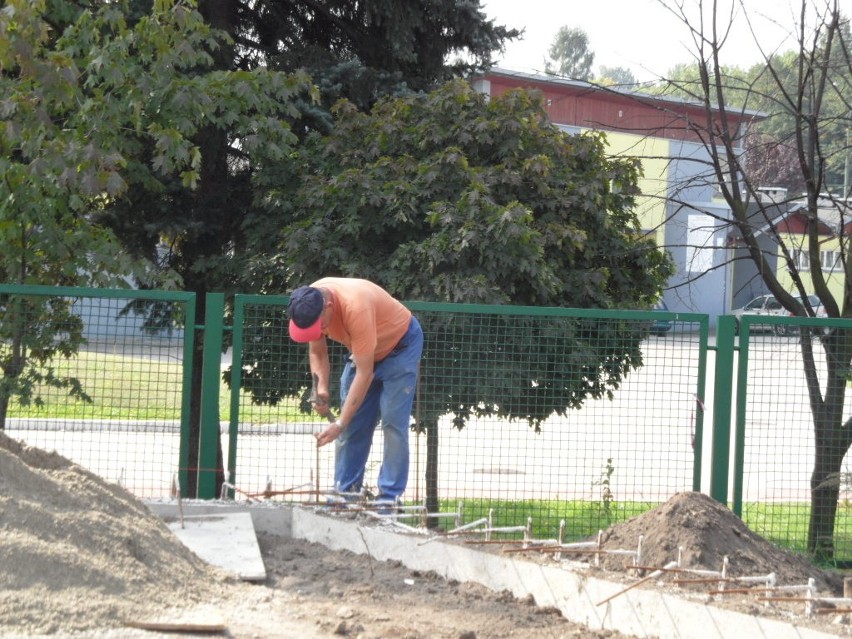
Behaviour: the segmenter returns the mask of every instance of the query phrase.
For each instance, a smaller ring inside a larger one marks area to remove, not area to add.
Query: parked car
[[[813,317],[828,317],[824,307],[816,295],[809,295],[808,299],[813,310]],[[776,335],[789,335],[798,334],[798,327],[791,325],[776,325],[774,327]],[[788,316],[793,316],[793,314],[785,309],[782,314]],[[827,334],[828,330],[827,326],[822,328],[822,334]]]
[[[661,319],[655,320],[651,323],[650,330],[651,334],[657,336],[663,336],[672,329],[672,322],[668,320]],[[663,300],[660,300],[656,305],[653,310],[658,311],[668,311],[669,309]]]
[[[744,315],[760,315],[793,316],[790,312],[782,306],[780,302],[772,295],[767,294],[756,297],[742,307],[732,310],[731,314],[736,317],[736,329],[738,333],[740,322]],[[764,324],[752,324],[751,331],[774,330],[778,334],[792,334],[797,328],[793,326],[772,326]],[[824,309],[817,295],[809,295],[808,300],[817,318],[826,316]],[[796,299],[801,299],[797,295]]]

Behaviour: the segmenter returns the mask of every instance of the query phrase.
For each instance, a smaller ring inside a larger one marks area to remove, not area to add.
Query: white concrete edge
[[[268,503],[260,502],[250,505],[219,501],[183,501],[180,505],[174,500],[150,500],[144,502],[150,511],[157,516],[167,521],[174,521],[180,518],[182,513],[184,517],[228,513],[250,513],[255,530],[284,537],[291,537],[292,506],[279,503]]]
[[[260,531],[322,544],[331,549],[369,555],[378,560],[396,560],[412,570],[431,571],[448,579],[478,583],[497,592],[508,590],[521,599],[532,595],[539,606],[557,607],[566,619],[594,628],[608,629],[642,637],[665,639],[731,639],[745,637],[752,639],[836,639],[841,635],[829,634],[792,623],[723,609],[656,590],[652,586],[633,589],[602,605],[597,604],[622,590],[629,584],[591,576],[556,565],[543,565],[511,556],[485,552],[438,540],[424,544],[425,537],[397,532],[389,525],[378,526],[346,518],[329,516],[298,506],[242,506],[205,503],[198,505],[184,505],[184,513],[205,514],[221,510],[247,510],[251,512],[255,528]],[[162,517],[175,517],[176,505],[148,504],[153,512]]]

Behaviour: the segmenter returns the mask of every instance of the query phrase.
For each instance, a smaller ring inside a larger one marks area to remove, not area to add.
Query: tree
[[[341,96],[348,96],[365,109],[382,94],[424,89],[445,77],[491,66],[490,54],[519,33],[489,22],[476,3],[369,0],[365,3],[348,0],[280,2],[269,0],[248,3],[237,0],[200,0],[198,7],[208,28],[227,37],[216,39],[216,46],[199,43],[198,51],[208,59],[196,68],[182,67],[187,82],[205,82],[243,89],[220,98],[236,101],[232,108],[211,114],[211,119],[189,131],[180,131],[197,151],[192,182],[153,176],[144,152],[152,153],[154,146],[142,144],[124,195],[109,202],[99,220],[113,230],[132,254],[155,255],[165,241],[164,265],[180,275],[184,288],[198,294],[197,321],[205,324],[207,292],[259,292],[276,288],[274,246],[269,245],[270,227],[279,228],[290,219],[270,217],[267,202],[295,183],[291,167],[280,161],[296,138],[268,147],[277,157],[264,157],[267,143],[264,118],[277,127],[284,121],[299,139],[314,130],[326,132],[334,125],[328,108]],[[288,73],[306,69],[314,76],[312,85],[290,86],[278,109],[264,100],[272,91],[254,84],[264,78],[280,83],[276,71]],[[199,430],[201,367],[195,367],[190,415],[193,451]],[[243,130],[234,119],[247,108],[256,111],[254,131]],[[149,319],[163,318],[162,309],[147,309]],[[446,62],[455,53],[470,54],[458,62]],[[204,343],[196,339],[196,357],[200,361]],[[144,15],[145,0],[138,1],[136,15]],[[225,479],[219,463],[219,485]],[[256,95],[261,97],[257,105],[250,104]]]
[[[0,280],[4,283],[79,286],[123,286],[122,274],[139,273],[142,265],[125,258],[115,237],[104,228],[91,224],[89,212],[124,188],[120,173],[123,158],[104,140],[93,134],[101,123],[97,109],[88,101],[84,87],[86,68],[78,66],[73,58],[55,54],[77,38],[79,33],[56,34],[43,19],[44,3],[9,1],[0,15],[0,143],[0,238]],[[13,397],[24,404],[41,402],[37,388],[42,385],[66,390],[72,398],[84,401],[89,398],[75,378],[57,376],[50,364],[57,357],[71,358],[83,343],[82,322],[71,310],[73,299],[1,295],[0,306],[0,429],[5,428],[9,404]]]
[[[639,172],[635,161],[608,157],[603,136],[593,133],[570,137],[551,125],[539,95],[517,90],[490,102],[464,82],[452,81],[434,92],[381,101],[366,115],[344,102],[336,108],[337,124],[329,137],[312,136],[293,160],[305,177],[295,199],[275,198],[296,220],[279,235],[288,270],[280,276],[291,287],[330,274],[371,278],[402,299],[493,304],[605,308],[651,306],[671,271],[666,257],[641,232],[632,207]],[[526,420],[537,429],[548,416],[581,406],[585,398],[610,396],[628,372],[641,365],[641,329],[615,321],[531,322],[529,334],[497,347],[500,317],[489,330],[460,317],[437,315],[423,318],[426,334],[442,336],[425,345],[419,413],[430,451],[437,451],[438,418],[449,413],[459,428],[474,414]],[[262,400],[298,392],[304,382],[255,365],[265,357],[265,341],[255,338],[245,368],[244,387]],[[434,453],[427,462],[428,506],[437,507]],[[556,350],[544,334],[567,340],[577,348]],[[532,373],[510,363],[509,352],[536,368]],[[467,345],[463,354],[453,348],[462,340]]]
[[[306,75],[259,71],[231,73],[212,70],[213,53],[231,42],[208,27],[191,2],[158,0],[150,14],[134,13],[136,21],[129,25],[126,5],[108,2],[91,4],[30,2],[14,0],[0,12],[0,81],[3,85],[0,137],[4,174],[0,232],[9,243],[2,260],[9,282],[53,284],[113,283],[132,274],[144,285],[167,285],[169,280],[196,283],[190,276],[205,269],[192,241],[199,237],[223,251],[234,250],[226,239],[212,238],[203,217],[168,224],[172,204],[212,205],[207,213],[219,224],[231,225],[226,209],[209,199],[222,191],[196,189],[228,171],[230,166],[217,163],[211,140],[236,142],[232,159],[240,166],[251,162],[270,163],[286,155],[296,139],[289,124],[296,115],[295,100],[312,94]],[[15,300],[3,300],[4,330],[10,330],[1,360],[5,378],[1,403],[15,392],[26,401],[35,381],[63,384],[42,371],[25,371],[26,362],[43,367],[55,355],[71,356],[81,342],[79,326],[69,322],[60,330],[59,319],[71,320],[67,306],[28,309],[30,320],[39,324],[19,336],[23,311]],[[133,268],[115,237],[121,238],[133,257],[148,258],[149,269]],[[180,258],[157,268],[163,242]],[[154,211],[164,223],[156,225],[137,212]],[[128,201],[137,203],[139,209],[121,207]],[[71,391],[82,398],[84,392],[72,386]]]
[[[747,109],[763,114],[763,118],[750,126],[746,134],[745,147],[749,150],[743,167],[751,182],[757,185],[787,188],[790,193],[800,193],[803,189],[801,172],[793,138],[794,120],[778,110],[772,100],[777,88],[771,75],[766,73],[766,65],[757,64],[747,71],[735,66],[720,66],[720,76],[726,88],[729,108]],[[668,70],[665,77],[656,83],[644,87],[644,92],[678,98],[701,103],[707,99],[703,92],[702,69],[698,64],[680,63]],[[788,86],[795,64],[796,56],[791,52],[784,52],[774,57],[773,62],[778,80]],[[707,68],[708,83],[714,83],[715,71]]]
[[[704,121],[691,123],[692,131],[703,141],[708,160],[708,178],[717,183],[731,211],[731,220],[770,292],[792,313],[802,317],[813,313],[795,298],[814,291],[830,317],[852,317],[852,284],[848,238],[842,237],[838,248],[846,276],[842,295],[833,296],[820,265],[820,209],[826,198],[834,209],[848,216],[844,196],[833,195],[831,164],[849,149],[842,131],[851,124],[849,99],[852,74],[848,26],[835,1],[816,5],[802,0],[795,29],[797,49],[790,55],[767,53],[761,71],[745,82],[728,74],[718,59],[731,18],[714,11],[699,23],[685,12],[684,5],[662,2],[692,34],[699,81],[690,88],[708,113]],[[815,462],[811,478],[811,508],[808,532],[808,550],[817,558],[830,559],[834,554],[833,534],[838,504],[840,469],[852,441],[852,420],[843,418],[845,389],[852,360],[852,331],[838,328],[816,343],[803,332],[800,344],[813,421]],[[758,197],[759,178],[747,170],[746,160],[738,151],[744,132],[725,125],[728,116],[758,104],[769,117],[765,132],[774,126],[775,140],[793,150],[810,222],[806,246],[811,267],[801,270],[782,234],[771,223],[770,206]],[[797,291],[786,291],[766,261],[754,229],[766,224],[774,238],[783,266],[791,275]],[[828,374],[818,376],[814,348],[824,348]],[[752,24],[752,31],[757,39],[761,31]],[[758,211],[751,215],[750,202]]]
[[[589,48],[588,36],[582,28],[571,28],[564,26],[558,30],[548,51],[549,60],[545,60],[545,73],[560,75],[567,78],[586,81],[593,78],[592,67],[594,60],[594,54]]]
[[[305,0],[283,3],[272,0],[262,0],[250,6],[235,2],[232,14],[239,20],[230,31],[250,53],[242,58],[241,64],[262,64],[284,70],[307,69],[323,92],[324,104],[330,107],[338,98],[345,97],[362,109],[368,109],[379,97],[407,90],[428,90],[443,81],[486,70],[492,65],[491,55],[502,48],[506,41],[518,37],[520,33],[488,20],[477,2],[400,0],[396,2],[336,0],[320,3]]]
[[[629,88],[634,87],[637,83],[637,79],[630,69],[623,67],[615,67],[601,66],[598,71],[597,77],[597,81],[600,85],[611,86],[616,85],[620,87]]]
[[[754,132],[749,134],[746,143],[748,153],[743,167],[748,177],[749,182],[758,186],[779,187],[786,189],[788,193],[797,195],[805,191],[804,180],[798,162],[798,155],[794,144],[777,139],[768,134]]]

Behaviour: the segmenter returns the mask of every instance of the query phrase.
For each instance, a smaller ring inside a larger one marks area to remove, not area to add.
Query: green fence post
[[[185,309],[182,388],[181,401],[180,434],[178,470],[178,476],[180,495],[185,498],[194,497],[189,494],[190,438],[191,422],[190,418],[193,369],[195,365],[194,359],[195,338],[196,294],[192,292],[186,303]]]
[[[748,376],[750,333],[751,319],[759,319],[759,316],[743,316],[743,320],[740,325],[739,352],[737,368],[737,387],[735,397],[736,410],[735,415],[735,443],[733,467],[732,512],[742,518],[742,505],[744,470],[746,401],[748,396]]]
[[[233,301],[232,354],[230,401],[229,440],[226,480],[234,486],[237,480],[236,473],[238,434],[240,415],[240,391],[242,384],[242,356],[244,336],[245,312],[248,296],[236,294]],[[234,490],[229,487],[227,495],[229,499],[234,499]]]
[[[720,316],[717,323],[714,404],[710,490],[710,497],[727,506],[728,502],[728,486],[730,462],[730,441],[735,337],[736,319],[732,316]]]
[[[699,339],[699,352],[697,382],[695,397],[695,414],[693,444],[694,457],[693,474],[693,491],[699,492],[701,490],[702,472],[704,461],[704,448],[703,444],[704,426],[704,418],[706,398],[707,361],[709,333],[709,325],[708,318],[705,314],[700,320]]]
[[[221,362],[223,339],[224,293],[207,293],[206,298],[206,306],[203,349],[201,405],[199,452],[198,499],[216,499],[216,482],[219,452],[219,396],[221,372]]]

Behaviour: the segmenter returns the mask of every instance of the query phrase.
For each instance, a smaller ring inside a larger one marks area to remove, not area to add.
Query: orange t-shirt
[[[352,278],[334,278],[328,277],[314,282],[312,286],[329,290],[334,302],[334,312],[326,331],[328,337],[345,345],[353,355],[374,355],[374,361],[380,361],[390,353],[407,331],[412,313],[401,303],[379,286],[367,280]]]

